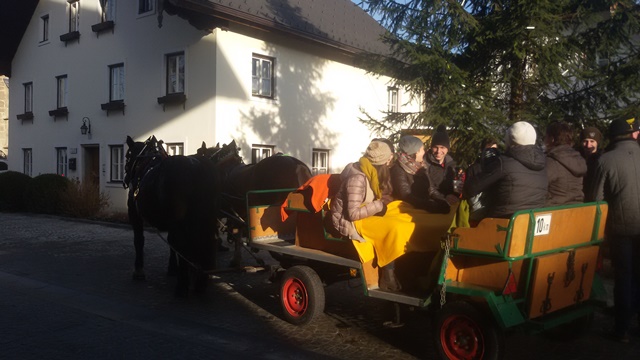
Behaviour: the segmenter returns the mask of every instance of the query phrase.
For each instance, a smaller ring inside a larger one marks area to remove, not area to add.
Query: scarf
[[[379,182],[376,168],[371,164],[370,160],[365,157],[361,157],[359,161],[360,169],[365,175],[369,181],[372,189],[374,193],[376,199],[381,199],[382,195]]]
[[[399,163],[403,170],[412,175],[414,175],[421,167],[422,169],[422,163],[417,162],[415,159],[405,153],[401,152],[399,152],[397,158]]]

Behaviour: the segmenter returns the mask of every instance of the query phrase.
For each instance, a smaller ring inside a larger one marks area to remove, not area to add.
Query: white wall
[[[81,1],[80,40],[64,44],[58,37],[68,31],[67,0],[41,0],[19,47],[12,64],[10,103],[10,169],[22,170],[22,148],[33,148],[33,175],[56,172],[55,147],[67,147],[71,158],[77,158],[78,170],[69,172],[68,176],[82,179],[84,172],[83,146],[98,146],[100,151],[100,188],[110,196],[112,210],[126,211],[126,192],[120,183],[109,183],[110,145],[124,144],[127,135],[141,141],[152,135],[167,142],[183,142],[186,154],[194,153],[204,140],[210,146],[235,139],[242,147],[241,155],[250,162],[250,144],[276,145],[276,150],[295,156],[311,165],[311,148],[331,149],[330,172],[340,172],[347,163],[357,160],[373,136],[358,120],[362,107],[375,116],[387,106],[387,79],[379,79],[351,66],[317,56],[319,48],[300,41],[275,36],[269,43],[229,31],[215,30],[211,33],[197,30],[180,17],[164,15],[162,28],[157,28],[157,15],[138,17],[136,1],[118,1],[114,32],[93,33],[90,26],[99,22],[98,1]],[[164,55],[184,50],[186,59],[186,106],[169,106],[163,111],[156,98],[164,95]],[[262,99],[251,96],[251,53],[275,57],[276,69],[275,99]],[[101,111],[100,104],[108,102],[109,65],[124,62],[126,77],[125,113]],[[68,118],[53,119],[47,112],[56,108],[56,76],[67,74],[69,83]],[[34,120],[21,122],[15,117],[24,111],[24,94],[22,83],[33,82]],[[49,42],[39,43],[41,17],[49,13]],[[91,138],[80,133],[83,116],[91,119]]]

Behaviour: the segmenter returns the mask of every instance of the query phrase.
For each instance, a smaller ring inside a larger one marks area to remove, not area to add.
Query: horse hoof
[[[132,276],[133,280],[145,280],[146,278],[144,271],[140,270],[135,270]]]

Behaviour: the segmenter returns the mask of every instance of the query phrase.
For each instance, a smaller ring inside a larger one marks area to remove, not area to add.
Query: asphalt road
[[[314,323],[304,327],[293,326],[282,320],[276,285],[269,283],[267,273],[224,272],[212,278],[205,294],[192,294],[188,299],[176,299],[173,295],[174,279],[165,276],[169,247],[152,231],[147,231],[146,262],[147,280],[142,282],[132,280],[133,248],[131,231],[128,227],[26,214],[0,214],[0,359],[383,359],[429,359],[434,357],[428,313],[420,311],[404,313],[405,327],[394,329],[383,327],[383,322],[389,319],[389,304],[363,296],[363,290],[354,283],[342,282],[327,287],[327,305],[324,315]],[[507,339],[505,359],[640,359],[640,337],[634,336],[630,344],[619,344],[601,336],[612,324],[612,318],[604,312],[598,312],[593,327],[582,337],[570,342],[561,341],[546,335],[511,334]],[[243,253],[246,265],[256,264],[249,253]],[[230,253],[224,253],[219,260],[224,264],[230,259]],[[259,257],[271,262],[269,254],[258,253]]]

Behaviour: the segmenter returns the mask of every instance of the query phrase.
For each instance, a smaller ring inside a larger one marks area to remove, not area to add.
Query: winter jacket
[[[415,174],[411,174],[405,171],[397,161],[390,169],[392,187],[393,189],[393,198],[397,200],[401,200],[409,203],[419,209],[434,213],[449,213],[450,207],[446,201],[437,199],[430,199],[429,194],[429,181],[426,172],[424,168],[419,169]]]
[[[593,182],[587,192],[587,201],[602,200],[607,201],[609,206],[606,229],[608,234],[623,236],[631,236],[640,235],[640,147],[634,140],[622,140],[613,144],[611,150],[607,151],[600,156],[596,165]]]
[[[443,164],[439,164],[431,152],[425,154],[425,166],[430,185],[429,190],[429,197],[436,199],[445,199],[446,195],[453,194],[453,181],[456,175],[456,163],[452,157],[448,154],[445,157]]]
[[[359,220],[380,213],[384,207],[382,200],[375,199],[373,191],[366,176],[361,170],[357,163],[353,163],[346,166],[340,175],[342,183],[340,189],[330,204],[331,210],[331,216],[332,224],[339,233],[352,239],[361,239],[361,237],[356,231],[352,221]]]
[[[540,148],[534,145],[521,146],[517,145],[509,148],[505,154],[499,156],[498,161],[493,162],[493,165],[475,176],[466,180],[463,194],[465,198],[470,198],[485,191],[490,200],[487,210],[487,217],[507,218],[519,210],[539,208],[544,206],[547,192],[548,184],[545,168],[545,154]]]
[[[555,206],[559,205],[580,203],[584,201],[583,182],[583,178],[587,172],[587,165],[585,160],[580,153],[568,145],[562,145],[551,148],[547,153],[546,166],[548,182],[548,189],[546,201],[546,206]]]

